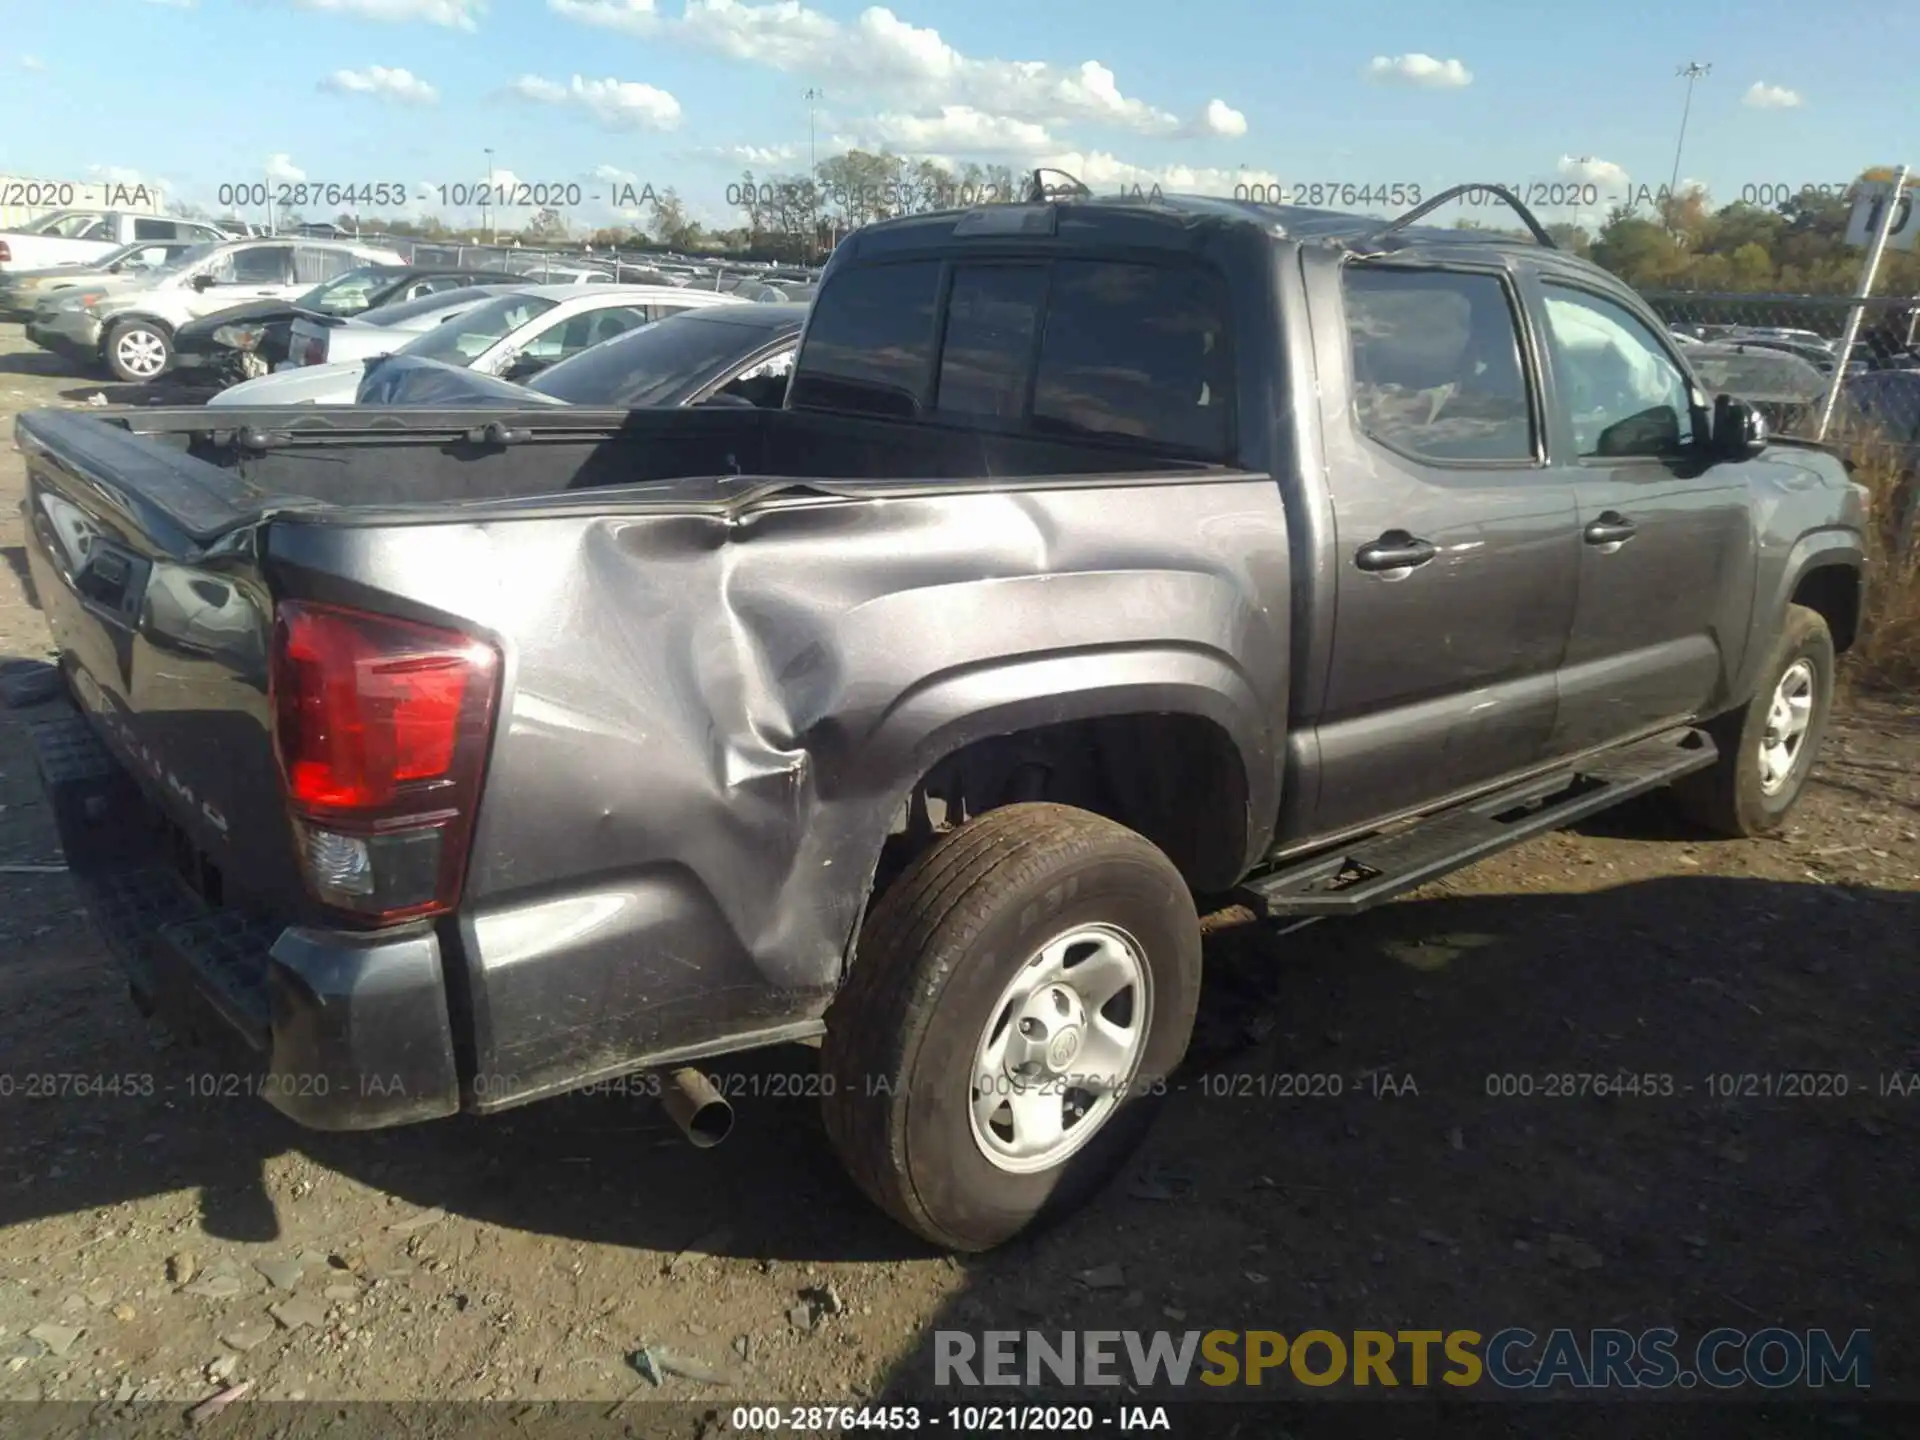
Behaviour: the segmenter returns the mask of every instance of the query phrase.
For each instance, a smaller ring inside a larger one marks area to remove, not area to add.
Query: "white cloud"
[[[1108,152],[1073,152],[1036,157],[1037,166],[1064,171],[1082,181],[1097,194],[1111,194],[1124,190],[1131,195],[1135,187],[1148,193],[1157,185],[1163,194],[1180,193],[1233,197],[1238,186],[1278,188],[1283,182],[1276,173],[1264,169],[1225,167],[1195,167],[1183,165],[1149,166],[1130,163]]]
[[[1244,113],[1229,106],[1222,100],[1215,99],[1209,102],[1202,121],[1203,127],[1208,133],[1230,138],[1240,138],[1246,134],[1248,127]]]
[[[576,73],[566,85],[534,75],[522,76],[508,87],[512,92],[531,102],[554,105],[576,105],[590,112],[606,130],[668,130],[677,129],[683,113],[679,102],[671,93],[644,83],[611,79],[588,80]]]
[[[269,181],[279,183],[297,183],[306,180],[306,172],[292,162],[291,157],[287,154],[282,152],[269,155],[264,162],[264,174]]]
[[[937,116],[881,114],[868,121],[877,140],[895,149],[918,153],[940,150],[963,154],[1032,153],[1057,148],[1059,143],[1043,125],[983,111],[964,105],[945,105]]]
[[[18,64],[21,69],[30,72],[44,72],[47,68],[45,63],[40,57],[30,54],[21,54],[18,58]]]
[[[486,9],[485,0],[291,0],[296,8],[342,14],[369,20],[391,23],[421,22],[471,32],[478,28],[478,18]]]
[[[1797,92],[1786,87],[1756,81],[1743,95],[1742,104],[1754,108],[1782,109],[1799,108],[1804,104],[1803,97]]]
[[[788,163],[799,157],[799,147],[792,145],[759,146],[742,144],[723,148],[723,153],[729,158],[751,165],[774,165]]]
[[[915,108],[960,106],[1025,124],[1054,127],[1077,121],[1104,124],[1146,135],[1244,135],[1246,117],[1217,100],[1190,126],[1176,116],[1121,92],[1112,71],[1095,60],[1065,67],[1048,62],[968,57],[949,45],[935,29],[911,25],[883,7],[869,7],[851,22],[844,23],[794,0],[745,3],[741,0],[687,0],[678,18],[661,16],[653,0],[547,0],[552,12],[574,21],[650,39],[668,38],[767,68],[818,76],[836,87],[881,95]]]
[[[1600,186],[1604,193],[1610,194],[1622,192],[1629,183],[1628,172],[1619,164],[1590,156],[1575,157],[1562,156],[1556,167],[1557,173],[1565,179],[1580,183],[1589,183]]]
[[[1377,56],[1371,59],[1364,72],[1367,78],[1378,82],[1411,85],[1426,88],[1459,88],[1471,84],[1472,74],[1459,59],[1441,60],[1423,53],[1413,52],[1391,57]]]
[[[438,101],[438,93],[433,86],[403,68],[374,65],[359,71],[340,69],[320,82],[321,89],[343,94],[371,95],[410,104],[430,105]]]

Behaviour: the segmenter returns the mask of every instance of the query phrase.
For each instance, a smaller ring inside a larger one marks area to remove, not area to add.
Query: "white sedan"
[[[521,380],[552,364],[627,331],[691,308],[739,303],[738,297],[656,286],[554,284],[529,286],[504,292],[395,349],[392,353],[420,356],[508,379]],[[354,403],[368,360],[355,358],[344,362],[294,366],[229,388],[207,403],[217,406],[259,406]]]
[[[281,371],[335,362],[362,361],[377,355],[392,353],[415,338],[500,295],[515,293],[520,287],[509,282],[443,290],[348,316],[301,314],[291,324],[288,359],[274,368]]]

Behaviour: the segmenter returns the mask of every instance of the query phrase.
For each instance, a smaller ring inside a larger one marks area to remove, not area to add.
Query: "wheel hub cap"
[[[1771,698],[1763,731],[1758,745],[1761,790],[1768,795],[1777,793],[1785,786],[1801,756],[1806,735],[1811,726],[1816,685],[1812,663],[1802,658],[1794,662],[1782,675]]]
[[[1053,1168],[1086,1143],[1110,1115],[1135,1077],[1151,1018],[1150,978],[1139,942],[1114,926],[1092,925],[1075,928],[1048,941],[1011,980],[994,1008],[976,1051],[970,1108],[973,1136],[983,1155],[998,1168],[1017,1174]]]

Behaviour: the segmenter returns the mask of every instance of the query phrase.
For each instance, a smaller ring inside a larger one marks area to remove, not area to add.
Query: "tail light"
[[[459,632],[338,608],[290,602],[278,606],[270,675],[274,739],[301,862],[310,888],[319,901],[380,925],[445,913],[457,903],[482,781],[499,671],[499,656],[491,645]]]
[[[10,247],[6,241],[0,239],[0,263],[10,263],[12,259]]]

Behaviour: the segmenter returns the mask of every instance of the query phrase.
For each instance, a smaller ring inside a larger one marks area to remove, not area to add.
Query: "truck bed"
[[[1202,470],[1208,467],[1110,443],[993,434],[986,431],[799,411],[718,409],[612,410],[445,411],[349,407],[248,409],[131,408],[104,412],[34,412],[18,422],[23,438],[46,443],[59,460],[95,474],[114,473],[156,526],[183,541],[200,542],[273,509],[309,502],[341,507],[430,507],[463,502],[517,500],[673,480],[688,481],[653,496],[657,503],[680,506],[739,492],[728,476],[860,482],[866,489],[938,481],[991,481]]]
[[[926,766],[974,739],[1131,707],[1204,714],[1247,757],[1247,814],[1276,813],[1287,678],[1288,533],[1271,478],[1107,445],[790,412],[379,412],[353,410],[29,412],[16,425],[27,463],[28,565],[88,729],[162,820],[133,892],[148,897],[163,862],[189,881],[145,926],[144,962],[195,988],[287,1072],[392,1070],[410,1075],[408,1099],[272,1096],[308,1124],[360,1126],[513,1103],[634,1067],[819,1032],[885,838]],[[458,908],[429,922],[354,936],[307,889],[276,752],[270,673],[278,616],[288,605],[336,608],[474,635],[500,655],[497,699]],[[1214,863],[1229,882],[1264,837],[1252,830]],[[413,1036],[428,1049],[383,1062],[380,1036]],[[1176,752],[1156,765],[1170,776],[1204,757]],[[360,1012],[374,995],[391,1024]]]

